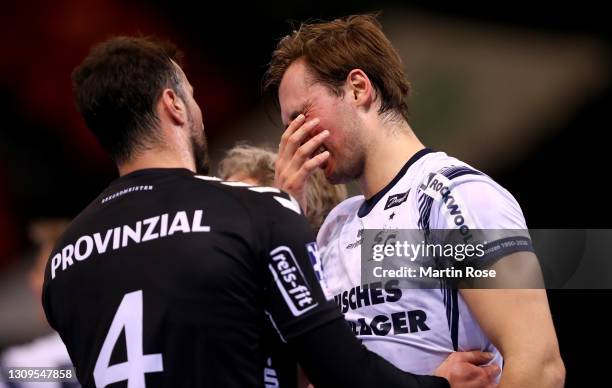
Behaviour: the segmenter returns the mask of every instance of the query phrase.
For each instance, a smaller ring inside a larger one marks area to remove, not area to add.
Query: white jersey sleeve
[[[459,209],[471,229],[502,229],[523,230],[527,228],[524,216],[518,203],[509,192],[487,176],[481,175],[464,175],[449,181],[449,195],[453,198],[441,198],[432,209],[432,219],[431,229],[449,229],[457,227],[461,220],[455,218],[454,209]]]
[[[478,235],[486,237],[486,254],[481,259],[482,265],[488,265],[509,254],[521,251],[533,251],[524,216],[516,199],[504,188],[486,175],[466,165],[441,169],[435,173],[430,173],[421,185],[421,189],[424,195],[421,201],[430,214],[426,214],[422,225],[423,229],[465,230],[467,235],[471,231],[478,230]]]

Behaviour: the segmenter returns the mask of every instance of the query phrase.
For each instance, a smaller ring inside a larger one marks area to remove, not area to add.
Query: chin
[[[328,182],[335,185],[340,184],[347,183],[353,180],[353,179],[344,175],[334,173],[333,170],[329,175],[327,171],[325,171],[325,176]]]
[[[321,167],[328,182],[333,184],[337,184],[337,182],[340,177],[336,174],[335,173],[334,168],[335,166],[333,165],[331,160],[328,160]]]

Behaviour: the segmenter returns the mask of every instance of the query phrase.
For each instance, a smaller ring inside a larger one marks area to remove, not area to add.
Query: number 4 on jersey
[[[143,355],[143,294],[140,290],[125,294],[117,310],[101,349],[93,373],[96,387],[103,387],[121,381],[128,380],[128,388],[136,388],[145,387],[145,373],[159,372],[163,371],[162,353]],[[121,333],[125,327],[125,333],[127,356],[127,361],[119,364],[110,365],[111,354]]]

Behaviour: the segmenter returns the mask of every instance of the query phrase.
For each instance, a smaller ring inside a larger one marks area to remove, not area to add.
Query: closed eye
[[[312,106],[312,102],[308,99],[301,107],[300,109],[295,111],[291,114],[289,118],[290,118],[289,123],[285,124],[284,126],[285,130],[287,129],[291,122],[293,122],[300,114],[304,114],[307,118],[308,112]]]

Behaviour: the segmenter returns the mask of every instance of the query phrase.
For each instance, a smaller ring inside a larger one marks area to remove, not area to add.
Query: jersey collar
[[[398,182],[406,173],[409,168],[417,161],[422,157],[427,154],[435,152],[435,151],[429,148],[424,148],[415,153],[405,164],[394,178],[386,186],[373,196],[363,202],[358,211],[358,216],[361,218],[367,216],[376,205],[387,193],[391,188],[395,186]]]
[[[196,174],[188,169],[182,168],[147,168],[134,171],[130,173],[119,177],[112,181],[109,186],[113,186],[116,184],[136,178],[147,177],[154,177],[168,175],[182,175],[187,176]]]

